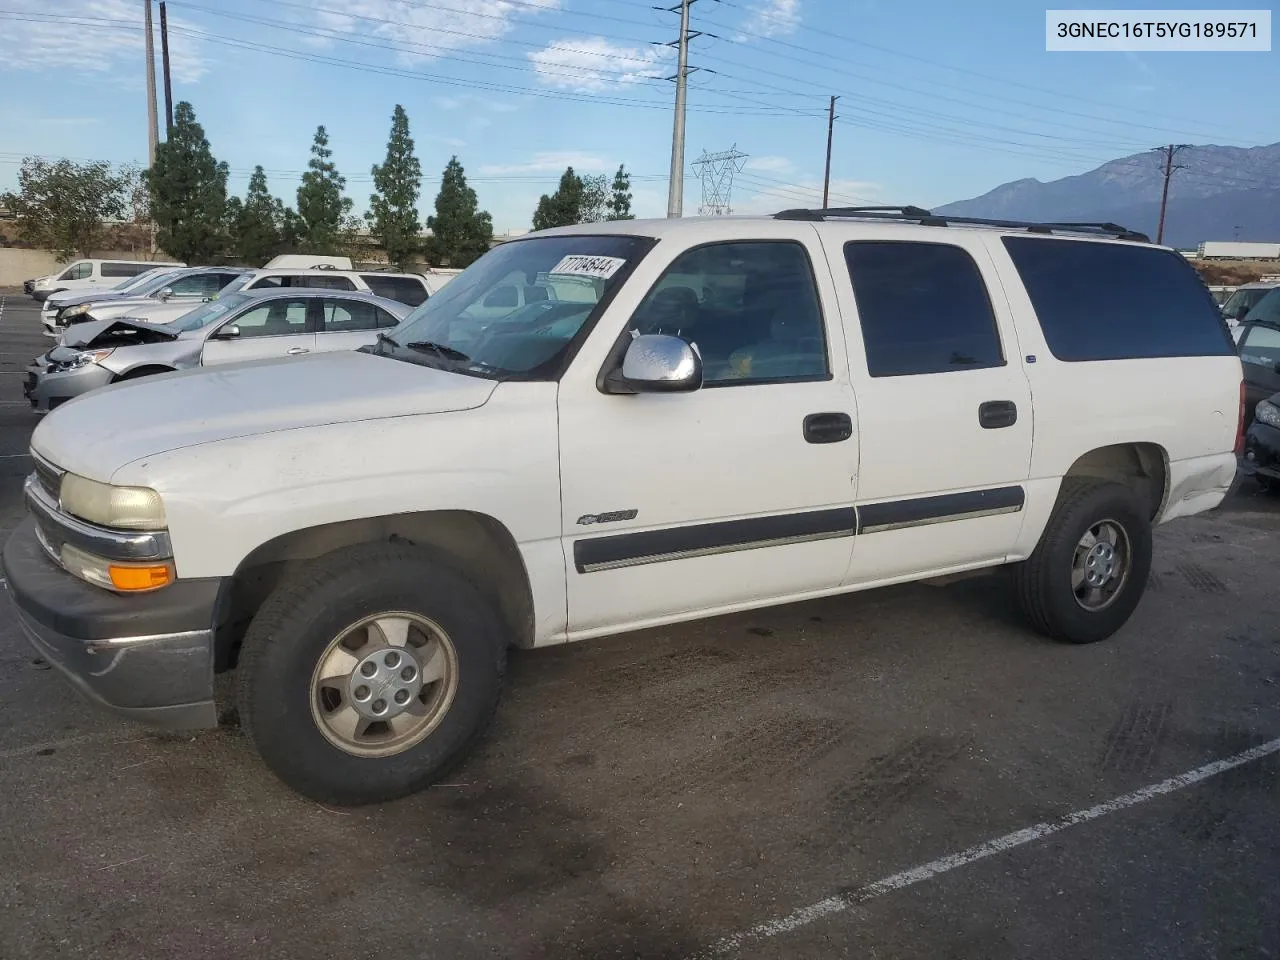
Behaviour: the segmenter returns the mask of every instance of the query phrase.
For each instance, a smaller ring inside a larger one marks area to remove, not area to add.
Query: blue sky
[[[1274,53],[1046,53],[1044,5],[1012,0],[965,4],[942,0],[696,0],[692,13],[691,66],[686,161],[734,146],[749,156],[732,190],[735,213],[818,204],[825,146],[827,96],[838,94],[832,201],[935,204],[972,196],[1021,176],[1052,180],[1164,142],[1252,145],[1280,141],[1280,58]],[[422,208],[428,212],[445,162],[456,152],[499,232],[527,227],[539,194],[551,191],[567,163],[584,173],[610,173],[622,162],[632,171],[637,214],[664,216],[670,155],[673,58],[662,43],[676,37],[678,18],[641,0],[175,0],[169,4],[175,100],[190,99],[218,157],[232,167],[231,191],[242,194],[254,163],[267,168],[271,190],[291,205],[316,125],[324,124],[358,212],[368,199],[370,166],[382,159],[393,106],[405,105],[426,175]],[[12,187],[21,156],[31,154],[126,162],[147,158],[141,0],[4,0],[0,15],[0,190]],[[686,168],[685,214],[696,213],[702,196],[699,176]],[[1127,9],[1164,7],[1126,0]]]

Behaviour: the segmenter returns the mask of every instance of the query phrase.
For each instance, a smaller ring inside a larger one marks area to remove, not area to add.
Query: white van
[[[43,301],[54,293],[68,290],[89,292],[95,289],[109,289],[143,272],[156,267],[167,266],[177,268],[187,266],[183,263],[167,261],[148,261],[85,259],[75,261],[59,272],[34,281],[31,286],[30,294],[36,301]]]

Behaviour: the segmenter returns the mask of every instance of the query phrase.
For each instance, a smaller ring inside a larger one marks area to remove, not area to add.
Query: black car
[[[1251,308],[1241,321],[1237,344],[1243,367],[1246,390],[1246,404],[1248,413],[1251,417],[1258,403],[1280,391],[1280,288],[1276,288]]]
[[[1253,421],[1246,434],[1244,455],[1246,472],[1252,474],[1263,487],[1273,492],[1280,492],[1280,391],[1262,400],[1256,405]]]

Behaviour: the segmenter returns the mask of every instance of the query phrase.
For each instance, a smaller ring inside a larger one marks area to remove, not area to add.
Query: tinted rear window
[[[1137,245],[1023,237],[1004,237],[1004,243],[1024,283],[1053,356],[1066,362],[1161,357],[1232,355],[1235,349],[1216,305],[1191,266],[1177,253]]]
[[[362,278],[368,286],[371,292],[381,297],[397,301],[410,306],[418,306],[427,299],[427,292],[423,282],[409,277],[399,277],[374,274],[362,274]]]
[[[941,243],[886,241],[853,241],[843,247],[858,310],[869,374],[873,377],[916,375],[1001,366],[1005,362],[987,289],[973,258],[963,248]]]
[[[101,277],[133,277],[150,269],[152,265],[145,263],[110,262],[103,262],[100,267]]]

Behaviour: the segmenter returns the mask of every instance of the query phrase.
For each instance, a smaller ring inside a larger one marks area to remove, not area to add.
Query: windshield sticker
[[[578,276],[610,279],[626,262],[625,258],[584,255],[568,255],[548,271],[549,275]]]

